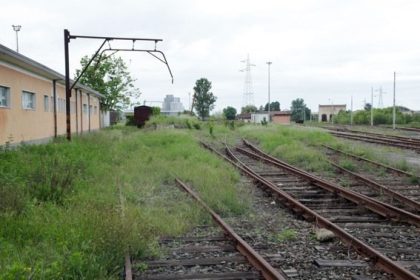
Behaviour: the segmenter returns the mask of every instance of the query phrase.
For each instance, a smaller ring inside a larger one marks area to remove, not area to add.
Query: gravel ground
[[[259,189],[254,186],[251,181],[242,176],[242,183],[248,186],[253,198],[251,212],[247,217],[237,218],[231,218],[227,220],[242,237],[261,254],[267,257],[270,262],[274,267],[279,268],[287,272],[291,279],[358,279],[357,277],[365,276],[368,279],[393,279],[390,275],[373,269],[369,266],[361,267],[347,267],[343,268],[331,267],[318,267],[314,262],[319,259],[328,260],[359,260],[364,261],[364,259],[346,246],[336,239],[329,242],[320,242],[316,240],[314,232],[314,225],[298,218],[280,205],[274,200]]]

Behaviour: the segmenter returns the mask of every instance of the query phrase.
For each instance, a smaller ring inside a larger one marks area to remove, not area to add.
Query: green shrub
[[[126,125],[129,126],[136,126],[134,119],[134,116],[126,116]]]
[[[201,129],[201,125],[199,123],[195,122],[194,124],[193,122],[193,126],[196,130],[200,130]]]
[[[186,123],[187,128],[191,130],[192,129],[192,125],[189,119],[186,119],[185,123]]]

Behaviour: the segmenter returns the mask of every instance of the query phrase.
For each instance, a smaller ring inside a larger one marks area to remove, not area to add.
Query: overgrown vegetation
[[[373,121],[374,125],[379,125],[383,124],[387,125],[391,125],[393,121],[393,107],[383,108],[384,109],[374,108],[373,111]],[[412,114],[408,112],[403,112],[401,109],[403,108],[397,108],[396,113],[396,123],[400,125],[403,124],[411,124],[408,126],[416,127],[420,122],[420,114],[416,113]],[[370,124],[371,120],[371,112],[369,106],[368,110],[360,110],[353,112],[353,123],[357,125],[366,125]],[[351,116],[351,111],[340,111],[337,116],[334,116],[334,123],[339,124],[350,124]]]
[[[188,130],[161,130],[145,131],[123,126],[74,139],[70,144],[63,139],[47,145],[22,147],[15,151],[0,151],[0,279],[116,279],[121,270],[126,249],[138,257],[158,254],[156,238],[162,235],[178,235],[195,225],[208,222],[209,218],[183,193],[174,186],[173,179],[176,175],[193,185],[207,203],[223,215],[242,214],[247,208],[245,193],[238,193],[234,186],[239,180],[239,174],[230,166],[200,147]]]
[[[319,145],[335,142],[335,139],[329,134],[316,129],[310,130],[297,127],[275,126],[270,126],[266,127],[262,126],[245,126],[240,129],[241,136],[259,142],[261,147],[267,152],[292,164],[294,164],[308,171],[332,171],[331,167],[327,161],[324,152],[319,147]]]

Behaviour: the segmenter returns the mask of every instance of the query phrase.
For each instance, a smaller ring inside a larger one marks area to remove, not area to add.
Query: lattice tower
[[[254,99],[253,95],[254,95],[252,83],[251,71],[251,67],[256,66],[250,62],[249,53],[246,60],[243,60],[240,62],[245,63],[245,68],[240,70],[241,72],[245,72],[244,95],[243,93],[243,105],[244,107],[248,105],[254,105]]]

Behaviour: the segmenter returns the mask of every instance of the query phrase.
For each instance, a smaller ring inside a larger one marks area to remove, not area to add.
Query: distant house
[[[262,124],[260,123],[264,121],[265,118],[265,121],[270,122],[277,124],[290,124],[291,118],[291,112],[289,111],[272,111],[269,113],[266,111],[260,111],[262,112],[257,112],[251,113],[251,117],[250,121],[251,123]]]
[[[166,95],[166,96],[164,99],[162,106],[161,114],[168,115],[178,115],[178,114],[183,112],[184,111],[184,107],[180,100],[180,98],[173,95]]]
[[[248,122],[248,124],[251,120],[251,113],[241,113],[243,114],[238,114],[236,117],[237,120],[242,120],[240,121]]]
[[[346,105],[344,104],[333,104],[329,105],[319,105],[318,120],[320,122],[330,122],[332,121],[332,117],[333,115],[337,115],[339,112],[343,110],[346,111]]]
[[[291,111],[275,111],[270,113],[271,115],[271,117],[272,123],[279,124],[290,124],[291,120]]]

